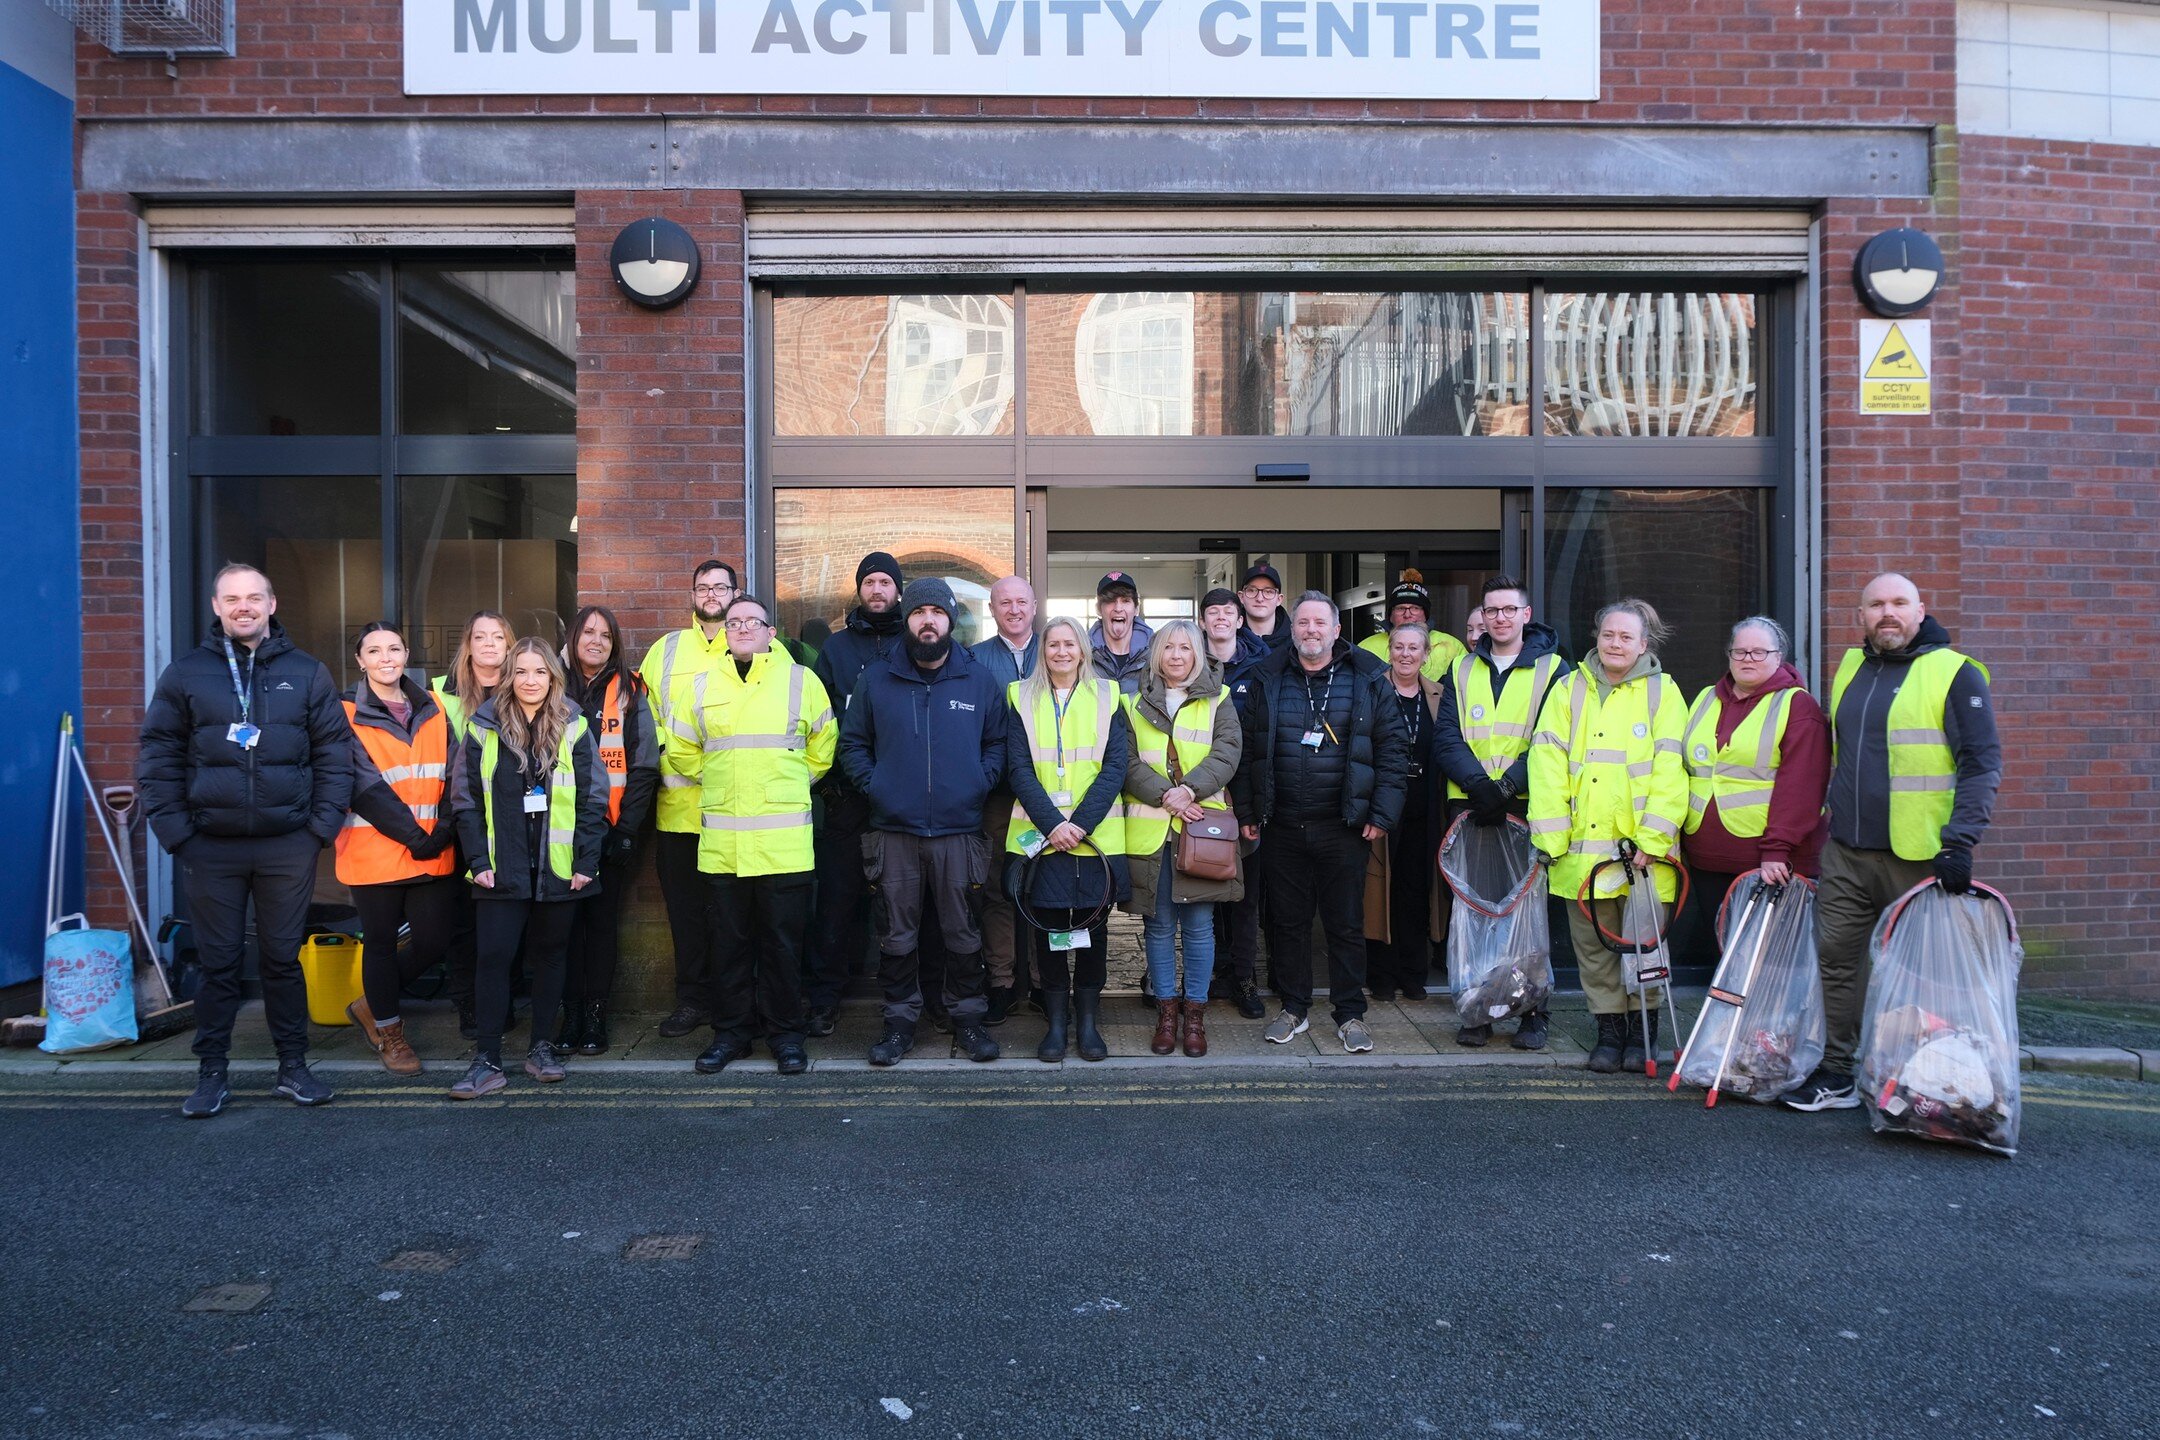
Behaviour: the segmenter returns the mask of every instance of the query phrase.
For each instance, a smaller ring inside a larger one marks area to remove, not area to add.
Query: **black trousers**
[[[713,929],[708,888],[697,863],[698,834],[661,831],[656,836],[656,868],[674,948],[676,1007],[709,1015],[712,1009]]]
[[[1390,837],[1389,942],[1367,941],[1367,968],[1370,987],[1381,992],[1422,990],[1427,983],[1432,957],[1430,910],[1433,886],[1436,882],[1435,859],[1437,838],[1428,827],[1424,797],[1416,790],[1424,781],[1412,780],[1414,790],[1396,830]]]
[[[746,1044],[761,1034],[771,1043],[804,1042],[805,1020],[801,965],[812,905],[813,874],[801,873],[749,877],[727,874],[706,874],[715,938],[713,1026],[717,1040],[733,1040]]]
[[[1033,936],[1035,959],[1041,986],[1046,992],[1061,994],[1073,989],[1101,991],[1107,982],[1107,924],[1107,919],[1088,929],[1089,942],[1086,948],[1073,951],[1054,951],[1050,944],[1050,933],[1023,924],[1021,928]],[[1039,914],[1038,918],[1065,929],[1082,916],[1078,910],[1050,910]]]
[[[513,966],[522,955],[530,978],[532,999],[531,1034],[535,1040],[552,1039],[558,1017],[569,937],[581,901],[544,901],[480,898],[475,905],[478,956],[476,986],[479,1023],[477,1053],[500,1066],[503,1024],[510,1010],[510,977]]]
[[[1363,889],[1370,844],[1337,819],[1308,822],[1275,822],[1263,832],[1263,847],[1270,847],[1267,926],[1271,959],[1271,984],[1287,1011],[1303,1016],[1309,1012],[1313,999],[1312,926],[1317,914],[1326,938],[1332,1016],[1338,1024],[1365,1015],[1366,950],[1363,935]]]
[[[567,1008],[595,1001],[605,1003],[609,998],[618,961],[622,909],[635,872],[635,855],[624,859],[603,859],[601,866],[599,895],[575,902],[576,914],[569,939],[563,1001]]]
[[[868,941],[867,888],[864,875],[862,843],[867,814],[866,804],[856,797],[828,805],[825,822],[815,836],[815,908],[804,959],[803,990],[810,1010],[834,1009],[847,985],[851,966],[866,954]]]
[[[475,981],[477,950],[471,886],[461,878],[472,869],[461,849],[452,851],[459,857],[452,877],[460,879],[459,896],[445,957],[446,994],[462,1009],[471,1009],[475,1003]]]
[[[232,1029],[243,998],[243,971],[248,905],[254,904],[259,978],[269,1029],[280,1061],[303,1060],[308,1050],[306,989],[298,958],[322,845],[310,831],[300,830],[276,837],[229,837],[197,834],[176,855],[204,978],[196,1002],[197,1031],[192,1051],[202,1060],[223,1062],[228,1055]]]
[[[1244,856],[1244,898],[1235,902],[1220,902],[1213,908],[1216,931],[1216,963],[1210,991],[1218,996],[1232,994],[1233,982],[1257,980],[1260,934],[1264,906],[1267,847],[1263,846]]]
[[[1679,918],[1672,954],[1676,963],[1713,971],[1721,956],[1716,929],[1716,914],[1739,875],[1690,868],[1690,894],[1687,908]]]
[[[363,929],[362,980],[368,1009],[379,1023],[399,1019],[402,988],[445,956],[461,917],[466,911],[470,885],[460,877],[454,875],[388,884],[349,887]],[[413,942],[401,962],[398,944],[399,927],[410,924]]]

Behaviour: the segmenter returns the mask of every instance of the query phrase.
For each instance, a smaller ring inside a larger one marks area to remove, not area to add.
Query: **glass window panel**
[[[296,646],[324,662],[343,687],[359,679],[351,650],[359,625],[384,614],[380,481],[374,478],[198,477],[195,488],[204,544],[196,631],[205,631],[212,618],[207,598],[209,576],[227,562],[257,565],[271,580],[279,601],[276,616]]]
[[[1529,374],[1528,297],[1519,294],[1258,292],[1095,292],[1074,294],[1031,293],[1028,298],[1028,425],[1032,434],[1068,436],[1443,436],[1528,434]]]
[[[780,620],[786,634],[800,636],[804,622],[815,619],[838,631],[856,604],[854,574],[861,556],[880,549],[895,556],[909,580],[931,574],[950,582],[964,613],[954,616],[955,636],[966,644],[995,633],[988,609],[988,589],[996,580],[1014,572],[1015,502],[1011,488],[794,488],[775,491],[775,574]]]
[[[874,296],[776,297],[773,302],[774,432],[782,436],[999,436],[1013,433],[1014,316],[1008,299],[991,295]]]
[[[194,432],[205,435],[372,435],[380,432],[379,286],[376,268],[327,261],[250,259],[207,263],[199,267],[193,295],[191,379]]]
[[[1766,533],[1771,490],[1762,489],[1551,489],[1547,489],[1545,554],[1548,613],[1538,616],[1557,630],[1565,654],[1594,662],[1594,616],[1602,605],[1628,595],[1648,601],[1674,633],[1660,652],[1661,663],[1692,697],[1722,672],[1724,641],[1733,622],[1766,609],[1769,591]]]
[[[575,478],[568,475],[408,477],[399,480],[398,505],[402,607],[414,663],[437,675],[447,667],[468,616],[480,609],[502,612],[517,636],[536,635],[557,644],[576,608]]]
[[[398,271],[400,424],[405,433],[434,435],[567,434],[575,431],[577,343],[573,270],[567,265],[468,268],[423,264],[403,264]]]
[[[1759,422],[1758,397],[1762,366],[1758,325],[1761,297],[1743,293],[1618,292],[1550,295],[1546,302],[1547,433],[1554,435],[1681,437],[1746,437],[1768,432]]]

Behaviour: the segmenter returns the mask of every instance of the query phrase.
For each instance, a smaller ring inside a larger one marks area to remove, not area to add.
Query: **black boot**
[[[955,1019],[950,1051],[951,1056],[962,1056],[976,1063],[994,1061],[1000,1057],[1001,1050],[995,1039],[991,1037],[978,1018]]]
[[[1107,1045],[1099,1029],[1100,989],[1089,988],[1076,991],[1074,998],[1076,1048],[1081,1058],[1089,1062],[1104,1060],[1108,1055]]]
[[[1597,1041],[1586,1062],[1586,1069],[1603,1074],[1617,1073],[1621,1067],[1625,1028],[1624,1018],[1619,1015],[1598,1014],[1594,1017],[1597,1027]]]
[[[603,1054],[610,1048],[610,1042],[607,1027],[606,1002],[598,1000],[588,1000],[583,1004],[578,1053],[589,1056]]]
[[[1646,1045],[1643,1019],[1640,1012],[1630,1012],[1625,1018],[1625,1034],[1618,1068],[1624,1072],[1633,1073],[1643,1071],[1646,1063]]]
[[[997,1026],[1004,1022],[1015,1007],[1016,988],[1010,986],[990,987],[987,993],[987,1011],[983,1023],[987,1026]]]
[[[1261,1019],[1265,1017],[1265,1007],[1255,980],[1250,978],[1240,978],[1235,981],[1235,999],[1238,1012],[1244,1019]]]
[[[582,1026],[581,1007],[575,1002],[565,1000],[562,1007],[562,1013],[553,1047],[559,1056],[576,1053],[582,1041]]]
[[[869,1064],[880,1067],[893,1066],[914,1048],[914,1027],[887,1020],[882,1038],[868,1052]]]
[[[1048,1016],[1048,1029],[1037,1050],[1037,1058],[1046,1063],[1056,1063],[1064,1060],[1068,1042],[1068,1021],[1070,998],[1066,993],[1045,993],[1043,998]]]

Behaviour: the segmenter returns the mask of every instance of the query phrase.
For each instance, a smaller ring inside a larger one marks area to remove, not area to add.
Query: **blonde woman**
[[[1210,654],[1200,630],[1187,620],[1168,622],[1152,639],[1139,691],[1124,701],[1133,732],[1133,749],[1126,773],[1126,847],[1130,860],[1132,894],[1126,909],[1143,917],[1151,993],[1156,996],[1157,1024],[1150,1049],[1163,1056],[1181,1048],[1191,1058],[1207,1054],[1205,1016],[1214,964],[1214,905],[1243,898],[1243,874],[1226,881],[1201,880],[1176,871],[1175,840],[1182,825],[1228,808],[1227,788],[1243,752],[1243,734],[1235,704],[1228,703],[1220,665]],[[1184,951],[1183,986],[1179,985],[1177,939],[1182,931]]]
[[[456,739],[464,740],[468,718],[500,688],[511,648],[517,639],[504,615],[491,610],[479,610],[468,619],[447,673],[430,682]]]
[[[475,896],[480,1030],[471,1067],[450,1093],[453,1099],[475,1099],[504,1088],[501,1048],[512,964],[522,952],[532,980],[532,1042],[524,1069],[536,1081],[563,1080],[564,1070],[549,1040],[561,998],[568,941],[578,900],[597,893],[601,843],[607,829],[608,778],[589,724],[565,696],[565,674],[554,651],[537,638],[526,638],[510,649],[505,688],[471,713],[453,768],[452,802]]]

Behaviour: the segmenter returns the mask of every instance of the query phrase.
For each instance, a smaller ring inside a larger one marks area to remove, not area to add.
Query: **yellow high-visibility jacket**
[[[767,651],[754,657],[746,677],[726,658],[677,687],[679,697],[668,722],[664,768],[698,775],[699,871],[748,877],[808,872],[814,867],[811,787],[831,769],[837,753],[838,726],[822,683],[782,651]]]
[[[1681,744],[1689,713],[1678,686],[1649,658],[1616,687],[1603,688],[1595,655],[1585,665],[1554,684],[1542,709],[1529,751],[1530,788],[1527,817],[1534,844],[1554,860],[1549,879],[1551,892],[1573,902],[1596,864],[1617,857],[1620,840],[1631,840],[1645,856],[1663,857],[1673,850],[1689,814],[1689,789]],[[1594,897],[1609,898],[1627,890],[1618,866],[1601,873]],[[1676,893],[1676,878],[1670,866],[1653,868],[1659,897],[1670,902]]]

